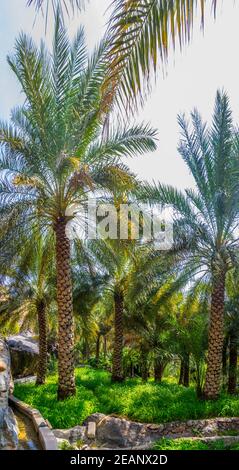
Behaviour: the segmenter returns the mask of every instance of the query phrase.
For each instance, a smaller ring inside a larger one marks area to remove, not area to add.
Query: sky
[[[159,67],[156,81],[145,105],[139,112],[137,116],[132,116],[132,120],[148,122],[158,130],[158,146],[155,152],[135,159],[128,162],[130,167],[143,179],[159,181],[175,186],[181,189],[194,186],[193,180],[180,156],[177,151],[177,147],[179,139],[179,130],[177,122],[177,116],[180,112],[188,115],[193,108],[198,108],[204,119],[209,122],[212,114],[216,90],[224,88],[229,96],[233,113],[234,122],[239,124],[239,57],[238,53],[239,33],[239,0],[219,0],[219,6],[216,21],[210,11],[210,0],[207,4],[204,33],[200,27],[200,16],[196,20],[191,43],[180,51],[178,46],[175,51],[171,49],[166,71]],[[40,15],[36,18],[34,8],[26,8],[26,0],[0,0],[0,119],[9,119],[11,108],[23,102],[23,97],[20,92],[19,86],[6,61],[7,54],[13,52],[15,39],[21,30],[31,35],[37,43],[42,39],[48,43],[50,48],[53,22],[50,16],[46,32],[44,18]],[[107,20],[107,8],[112,0],[91,0],[85,11],[67,19],[66,22],[71,38],[81,23],[85,26],[88,47],[91,51],[103,34]]]

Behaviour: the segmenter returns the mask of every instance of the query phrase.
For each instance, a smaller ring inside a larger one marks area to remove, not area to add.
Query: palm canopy
[[[1,266],[1,272],[4,273],[8,295],[8,301],[1,307],[0,314],[0,324],[8,332],[15,331],[26,331],[30,330],[35,331],[36,327],[36,320],[38,307],[40,303],[44,302],[47,310],[55,311],[55,293],[54,280],[55,276],[52,249],[52,237],[43,237],[39,236],[29,240],[22,240],[21,249],[14,258],[10,269],[7,265]]]
[[[235,260],[235,249],[238,245],[237,231],[238,223],[237,170],[239,149],[238,132],[233,128],[231,112],[227,95],[218,91],[216,98],[212,125],[210,129],[203,122],[197,110],[193,111],[191,115],[192,123],[192,129],[183,115],[178,118],[182,136],[178,150],[194,178],[196,188],[182,192],[172,187],[159,184],[152,187],[148,186],[145,191],[149,200],[168,204],[173,209],[175,221],[174,229],[175,241],[175,248],[181,251],[183,261],[190,269],[190,276],[200,271],[213,273],[222,268],[226,271],[231,268]]]
[[[178,39],[180,47],[190,40],[196,15],[198,3],[200,9],[202,26],[204,22],[206,0],[112,0],[108,2],[111,7],[111,13],[107,33],[108,47],[107,54],[110,66],[106,75],[104,85],[108,92],[108,107],[110,111],[115,101],[125,109],[138,98],[142,99],[150,86],[151,68],[155,71],[167,61],[171,41],[174,48]],[[85,4],[85,0],[28,0],[28,5],[34,5],[38,10],[42,8],[47,12],[50,3],[55,11],[59,8],[68,12],[77,8],[81,9]],[[209,0],[215,15],[218,0]]]
[[[19,81],[25,96],[25,104],[12,110],[11,123],[1,123],[0,130],[1,156],[1,192],[0,197],[1,211],[7,218],[12,217],[12,208],[16,218],[24,214],[24,218],[28,218],[35,212],[44,224],[56,222],[57,218],[64,215],[68,205],[82,199],[88,191],[110,185],[110,177],[118,169],[117,175],[124,175],[124,168],[119,161],[121,156],[131,156],[155,149],[155,131],[146,125],[137,125],[130,129],[123,128],[111,131],[106,139],[102,140],[102,103],[105,98],[101,89],[106,69],[106,64],[103,59],[104,43],[100,45],[91,58],[87,59],[83,28],[79,30],[74,41],[70,44],[58,11],[56,22],[52,56],[43,46],[38,50],[31,40],[22,33],[16,42],[14,55],[8,57],[8,61]]]

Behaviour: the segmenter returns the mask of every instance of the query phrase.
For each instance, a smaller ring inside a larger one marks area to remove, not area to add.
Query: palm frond
[[[117,102],[127,108],[138,96],[141,101],[144,99],[145,89],[150,88],[151,68],[156,72],[159,66],[163,67],[167,60],[171,37],[174,48],[177,38],[181,47],[190,40],[198,2],[194,0],[112,0],[113,11],[110,19],[108,31],[110,47],[108,54],[110,65],[110,70],[105,83],[111,90],[112,102],[116,96]],[[200,0],[202,23],[204,25],[204,7],[207,0]],[[215,12],[217,0],[211,0]]]

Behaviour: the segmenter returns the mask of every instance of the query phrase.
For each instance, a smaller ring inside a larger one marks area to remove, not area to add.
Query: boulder
[[[18,428],[15,417],[10,407],[8,406],[2,409],[0,404],[0,450],[13,450],[17,449],[18,445]]]
[[[86,427],[84,426],[79,426],[79,425],[69,429],[56,429],[52,431],[57,439],[67,440],[70,443],[74,443],[80,440],[84,441],[86,438]]]
[[[18,444],[18,428],[15,417],[11,409],[8,405],[8,399],[9,393],[11,393],[13,389],[13,384],[11,375],[10,364],[10,357],[9,350],[7,344],[3,338],[0,338],[0,450],[16,449]]]
[[[19,377],[24,377],[35,374],[37,369],[38,361],[39,350],[38,345],[36,340],[30,336],[26,334],[20,334],[18,335],[10,336],[7,338],[7,342],[10,349],[12,374],[14,378]]]
[[[146,427],[146,426],[141,423],[133,422],[123,419],[112,416],[107,416],[98,423],[97,428],[96,435],[97,441],[102,444],[106,444],[113,447],[120,447],[124,448],[138,446],[142,444],[146,445],[150,443],[151,439]]]

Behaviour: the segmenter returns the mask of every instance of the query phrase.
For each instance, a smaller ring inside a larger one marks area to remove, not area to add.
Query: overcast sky
[[[166,75],[159,69],[157,82],[144,108],[137,117],[137,121],[149,121],[158,131],[159,137],[158,148],[155,153],[141,157],[130,162],[130,166],[142,178],[150,180],[154,179],[182,188],[193,186],[193,181],[180,157],[177,152],[177,145],[179,138],[177,119],[177,114],[182,112],[189,113],[194,107],[198,108],[206,120],[210,120],[217,88],[224,88],[229,94],[235,122],[239,123],[239,56],[238,52],[239,36],[239,0],[222,0],[219,6],[216,22],[210,14],[209,1],[204,34],[200,30],[198,17],[191,44],[181,51],[171,52]],[[38,42],[42,37],[50,44],[52,33],[51,21],[49,25],[45,36],[45,21],[40,15],[35,21],[35,14],[34,9],[25,7],[26,0],[0,0],[0,118],[8,119],[11,108],[22,102],[22,97],[16,80],[6,62],[6,55],[13,50],[15,38],[21,30],[30,34]],[[111,2],[107,0],[91,0],[85,12],[67,20],[70,35],[74,34],[79,24],[85,24],[88,46],[91,50],[103,33],[107,17],[104,13]]]

